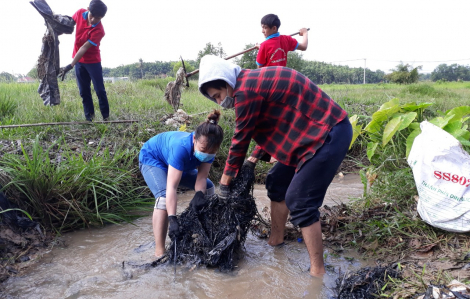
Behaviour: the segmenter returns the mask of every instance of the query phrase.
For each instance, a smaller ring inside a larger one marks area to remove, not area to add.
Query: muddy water
[[[89,229],[70,233],[64,236],[67,244],[66,248],[56,247],[44,257],[23,276],[9,279],[4,285],[4,294],[0,294],[1,298],[270,298],[328,298],[334,295],[333,289],[339,272],[353,271],[367,264],[355,254],[347,252],[338,257],[325,249],[327,272],[323,280],[311,278],[308,273],[309,261],[304,243],[292,242],[280,248],[273,248],[266,245],[266,241],[249,234],[245,244],[245,255],[233,273],[222,273],[214,269],[201,268],[193,269],[177,265],[175,275],[173,265],[165,265],[146,270],[132,268],[128,266],[122,268],[123,261],[138,263],[152,262],[153,249],[153,241],[150,217],[140,218],[134,225],[112,225],[97,229]],[[349,196],[358,197],[362,194],[362,184],[357,176],[348,175],[343,178],[336,178],[330,187],[324,203],[331,204],[348,201]],[[257,186],[255,192],[259,208],[270,204],[263,186]],[[190,193],[179,196],[179,213],[187,206],[193,195]]]

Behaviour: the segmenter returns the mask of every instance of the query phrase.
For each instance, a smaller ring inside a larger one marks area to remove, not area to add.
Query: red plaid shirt
[[[252,155],[257,158],[267,153],[285,165],[294,166],[299,170],[305,161],[313,157],[317,149],[321,147],[333,127],[347,116],[346,112],[325,93],[306,77],[297,71],[283,67],[267,67],[254,70],[243,69],[237,78],[234,94],[236,119],[236,126],[225,168],[224,174],[234,177],[243,163],[252,137],[258,145]]]

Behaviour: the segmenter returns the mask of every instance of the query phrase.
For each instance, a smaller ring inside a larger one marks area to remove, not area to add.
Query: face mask
[[[207,162],[209,161],[215,157],[215,154],[209,154],[205,153],[195,150],[194,152],[194,156],[201,162]]]
[[[229,97],[228,94],[228,86],[227,88],[227,94],[223,101],[222,101],[220,105],[224,108],[227,109],[233,108],[234,106],[234,101],[233,97]]]

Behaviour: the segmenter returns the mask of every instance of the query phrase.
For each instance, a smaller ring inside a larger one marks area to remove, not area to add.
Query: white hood
[[[201,87],[204,83],[220,79],[225,81],[229,85],[234,88],[236,84],[236,80],[241,70],[240,66],[233,64],[222,58],[212,55],[207,55],[201,58],[199,69],[199,83],[198,81],[199,90],[202,94],[213,101],[215,100],[211,98],[201,90]]]

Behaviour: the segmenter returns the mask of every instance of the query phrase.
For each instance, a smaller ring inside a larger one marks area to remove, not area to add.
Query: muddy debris
[[[164,256],[151,263],[140,265],[130,262],[123,262],[123,268],[129,265],[135,268],[145,268],[154,267],[167,262],[185,265],[191,268],[202,265],[216,267],[225,272],[233,270],[241,256],[241,252],[248,232],[257,213],[257,208],[253,196],[254,173],[247,167],[242,167],[238,175],[231,184],[231,195],[226,199],[221,198],[216,194],[207,199],[207,204],[196,213],[189,207],[177,217],[179,223],[181,234],[178,239],[172,239]]]
[[[29,219],[22,212],[18,211],[16,206],[12,203],[8,201],[3,192],[0,192],[0,257],[0,283],[12,276],[19,275],[23,269],[29,266],[32,261],[40,257],[47,249],[53,239],[50,233],[46,232],[38,223]]]
[[[396,265],[392,265],[369,267],[363,268],[356,272],[350,273],[346,273],[338,278],[336,282],[337,286],[337,299],[367,299],[378,298],[383,290],[390,277],[396,279],[401,278],[401,274]]]
[[[168,114],[162,117],[161,122],[163,122],[167,125],[174,126],[172,127],[178,128],[184,125],[189,125],[191,122],[191,116],[189,116],[186,112],[181,109],[179,109],[173,114]]]
[[[430,299],[451,298],[466,299],[470,299],[470,286],[464,284],[456,280],[452,280],[448,285],[438,284],[430,284],[424,294],[419,295],[416,299]]]

